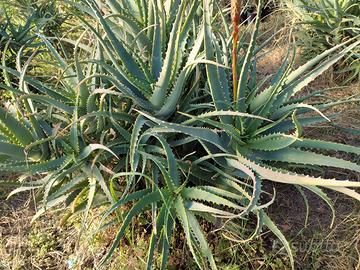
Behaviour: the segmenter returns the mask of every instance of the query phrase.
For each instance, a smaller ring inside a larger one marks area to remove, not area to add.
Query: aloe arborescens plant
[[[301,127],[331,120],[320,111],[343,102],[356,102],[356,99],[324,103],[309,103],[309,98],[318,94],[299,97],[295,95],[360,42],[345,43],[324,52],[304,65],[292,71],[292,59],[289,55],[276,74],[259,82],[256,77],[256,61],[261,45],[257,44],[259,17],[255,22],[249,43],[229,33],[237,33],[237,24],[230,30],[226,24],[228,36],[214,30],[213,0],[171,1],[91,1],[69,2],[75,7],[74,13],[83,24],[84,32],[78,40],[63,40],[74,45],[73,59],[65,59],[45,36],[40,36],[44,50],[50,54],[56,68],[62,73],[56,82],[45,82],[26,73],[32,59],[14,69],[2,65],[2,70],[14,79],[1,87],[17,96],[6,109],[3,105],[0,111],[0,167],[2,171],[20,173],[28,178],[13,193],[31,189],[37,190],[43,206],[37,216],[50,207],[63,204],[70,207],[70,212],[84,212],[86,217],[91,207],[106,204],[110,207],[103,215],[104,227],[121,222],[118,233],[102,263],[106,263],[119,245],[121,239],[126,236],[127,228],[137,215],[143,215],[152,226],[147,262],[147,270],[157,266],[166,269],[176,224],[181,225],[190,251],[198,267],[216,269],[216,264],[200,222],[207,221],[235,241],[254,238],[265,225],[280,238],[291,255],[291,250],[284,236],[265,212],[275,197],[262,189],[263,181],[268,180],[296,185],[300,192],[305,188],[317,194],[332,207],[332,203],[322,188],[336,190],[360,200],[360,195],[350,187],[360,187],[360,182],[318,178],[311,175],[300,174],[292,167],[313,165],[321,167],[331,166],[360,172],[360,166],[356,163],[317,153],[314,149],[333,150],[360,155],[357,147],[306,138]],[[250,236],[241,235],[241,220],[257,216],[257,224]],[[96,41],[91,44],[86,43],[87,34]],[[245,55],[240,57],[239,49],[245,49]],[[310,116],[307,112],[315,112],[319,116]],[[95,28],[89,20],[97,21]],[[132,206],[121,210],[124,204]],[[153,260],[157,253],[159,260]]]

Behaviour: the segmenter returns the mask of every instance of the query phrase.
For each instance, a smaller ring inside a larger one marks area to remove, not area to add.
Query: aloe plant
[[[13,173],[20,174],[23,181],[18,183],[18,187],[9,195],[28,190],[37,190],[40,206],[34,220],[48,208],[65,204],[72,207],[72,211],[88,212],[91,206],[114,201],[113,195],[110,191],[109,186],[101,171],[112,171],[107,169],[108,161],[114,159],[121,165],[122,155],[117,155],[109,148],[120,147],[130,138],[129,128],[134,118],[127,112],[128,100],[119,93],[107,88],[106,82],[101,81],[98,74],[99,67],[93,63],[81,62],[79,58],[79,45],[84,36],[79,38],[74,50],[74,63],[69,65],[46,37],[39,34],[43,50],[34,52],[25,64],[18,62],[15,69],[5,66],[1,66],[7,78],[18,78],[13,80],[7,80],[5,84],[0,84],[0,88],[11,93],[14,98],[0,108],[0,133],[1,137],[0,158],[0,168],[3,173]],[[50,53],[53,66],[47,66],[54,71],[59,70],[61,74],[57,82],[47,83],[35,77],[27,74],[29,66],[34,58]],[[26,49],[22,47],[18,54]],[[99,48],[94,48],[94,55]],[[118,136],[111,135],[116,131]],[[2,181],[5,185],[9,181]]]
[[[27,59],[31,57],[31,54],[41,46],[37,33],[40,33],[53,36],[60,35],[60,29],[67,16],[60,11],[59,6],[56,1],[32,1],[12,0],[5,3],[1,3],[0,26],[0,41],[1,63],[14,69],[21,61],[22,65]],[[0,78],[0,83],[9,80],[4,73],[1,75],[5,75]],[[15,58],[19,56],[19,60]],[[17,53],[21,50],[20,54]]]
[[[307,63],[293,71],[290,69],[293,58],[289,56],[271,80],[268,87],[263,87],[256,81],[256,54],[260,48],[256,45],[259,23],[259,17],[255,23],[253,32],[244,56],[237,59],[236,70],[230,63],[232,52],[231,44],[212,28],[212,1],[204,0],[203,6],[204,14],[203,27],[204,31],[205,61],[218,62],[218,65],[206,64],[206,77],[213,108],[202,103],[197,114],[190,114],[190,110],[181,113],[190,119],[177,123],[161,121],[146,113],[141,114],[156,125],[145,133],[151,134],[158,133],[177,133],[186,135],[184,139],[171,141],[172,146],[185,146],[190,143],[199,142],[207,153],[203,156],[194,155],[190,160],[193,165],[194,172],[192,182],[197,186],[206,181],[211,187],[200,187],[218,196],[236,198],[226,192],[235,191],[241,197],[238,201],[241,212],[234,215],[232,219],[243,218],[252,212],[257,215],[259,222],[256,232],[266,225],[283,243],[290,256],[290,261],[294,268],[294,263],[289,245],[281,232],[266,214],[266,206],[259,206],[259,200],[262,193],[261,186],[262,180],[267,180],[294,185],[301,191],[302,187],[313,192],[333,207],[323,188],[334,190],[360,200],[360,194],[350,187],[360,187],[360,182],[325,179],[297,172],[295,168],[306,168],[310,166],[333,167],[360,172],[360,167],[356,163],[317,153],[318,149],[344,152],[359,155],[358,147],[303,137],[302,127],[331,120],[320,111],[341,103],[360,101],[355,99],[316,104],[307,103],[309,99],[319,93],[297,98],[297,94],[318,76],[356,47],[360,42],[353,39],[328,50],[319,55]],[[209,251],[200,240],[195,243],[190,242],[194,236],[189,235],[187,239],[191,251],[196,256],[195,250],[200,250],[208,257]],[[217,172],[211,177],[197,175],[199,167],[207,171]],[[204,195],[212,205],[221,204],[219,199],[211,199]],[[230,90],[233,85],[239,85],[233,96]],[[237,83],[230,82],[229,78],[239,78]],[[319,115],[310,117],[305,114],[313,112]],[[212,261],[209,256],[208,261],[213,269]],[[235,77],[230,73],[239,70]],[[201,213],[205,207],[195,210]],[[208,108],[202,113],[198,113],[204,108]],[[216,216],[222,216],[213,210]],[[183,219],[179,211],[178,218]],[[198,232],[199,240],[203,236]],[[192,169],[187,172],[192,175]],[[257,8],[261,9],[261,2]],[[187,225],[184,221],[184,230]],[[204,101],[208,99],[204,95]]]
[[[184,89],[197,63],[197,57],[201,47],[202,38],[196,23],[199,19],[197,13],[199,6],[199,1],[172,1],[166,5],[158,1],[139,2],[127,1],[123,2],[108,0],[105,5],[99,0],[97,5],[94,1],[85,1],[89,6],[72,3],[75,7],[89,15],[100,24],[101,30],[96,29],[80,15],[79,18],[96,37],[100,47],[104,52],[104,58],[97,63],[110,75],[110,79],[122,93],[131,99],[140,108],[149,112],[161,118],[167,118],[175,111]]]
[[[156,186],[149,184],[149,177],[143,173],[139,175],[135,172],[139,163],[139,152],[133,151],[137,145],[137,136],[144,124],[142,115],[133,123],[134,106],[162,118],[168,118],[177,107],[181,96],[186,98],[193,87],[197,85],[192,72],[197,63],[197,57],[202,45],[202,34],[198,32],[197,17],[198,2],[178,2],[175,10],[155,1],[142,6],[150,9],[148,15],[152,18],[149,22],[148,32],[135,32],[145,26],[141,24],[145,18],[137,17],[132,18],[130,14],[140,15],[140,11],[129,12],[128,6],[116,5],[116,1],[107,1],[116,15],[104,17],[98,6],[90,0],[86,5],[71,2],[73,6],[84,12],[79,18],[84,23],[85,33],[76,41],[67,38],[62,41],[75,45],[73,60],[64,58],[62,52],[57,50],[48,38],[40,34],[36,35],[41,39],[41,51],[36,51],[25,64],[17,63],[16,69],[6,66],[5,61],[1,67],[8,78],[1,88],[12,93],[11,107],[2,109],[1,119],[2,127],[1,170],[5,173],[20,173],[25,180],[9,195],[28,190],[36,190],[42,206],[33,219],[44,213],[46,209],[64,204],[71,207],[71,211],[85,211],[85,218],[91,207],[105,203],[113,203],[115,199],[125,197],[125,202],[139,198],[127,193],[138,189],[136,184],[144,177],[147,186],[154,190],[153,196],[157,198],[159,191],[155,192]],[[168,185],[165,189],[173,191],[178,183],[172,178],[178,174],[174,156],[164,138],[159,137],[158,141],[163,144],[169,160],[167,164],[156,156],[142,155],[142,166],[147,166],[146,159],[151,159],[154,166],[151,172],[157,175],[161,172]],[[27,75],[30,65],[38,54],[48,53],[54,62],[52,68],[61,74],[55,83],[45,83],[36,77]],[[161,237],[163,259],[162,266],[166,266],[170,238]],[[93,49],[85,45],[84,38],[89,31],[98,39]],[[101,30],[93,28],[85,18],[86,14],[91,16],[101,25]],[[109,178],[112,174],[125,176],[125,189],[121,195],[124,181],[115,181],[115,177]],[[167,210],[164,227],[173,227]],[[92,60],[83,61],[79,58],[83,53]],[[25,43],[19,51],[18,56],[27,48]],[[134,46],[140,47],[130,54],[130,49]],[[131,219],[130,215],[124,222],[126,226]],[[149,268],[152,263],[152,256],[149,256]],[[113,19],[120,23],[117,29]],[[154,243],[149,251],[154,252]],[[38,180],[29,182],[34,177]],[[2,185],[9,184],[3,180]]]
[[[318,54],[321,50],[330,48],[348,39],[355,37],[359,38],[360,32],[360,3],[355,0],[334,0],[328,1],[286,0],[286,4],[297,19],[299,26],[298,37],[305,51],[304,56]],[[348,74],[345,78],[343,83],[346,83],[359,80],[360,76],[360,61],[359,56],[360,50],[360,46],[356,46],[352,50],[348,52],[347,56],[342,63],[338,72]]]
[[[255,237],[264,227],[268,227],[283,242],[290,255],[291,250],[284,236],[266,213],[266,209],[275,200],[275,194],[263,191],[262,184],[267,180],[295,185],[302,195],[303,187],[315,193],[333,209],[332,202],[322,188],[335,190],[360,200],[360,195],[351,187],[360,187],[360,182],[317,178],[310,172],[306,175],[298,173],[298,168],[312,166],[341,168],[359,172],[360,168],[356,163],[318,153],[316,149],[340,151],[360,155],[357,147],[307,138],[303,134],[302,127],[332,120],[335,115],[326,117],[321,111],[341,103],[359,101],[354,98],[335,102],[310,103],[310,98],[324,93],[324,91],[298,97],[299,92],[318,76],[360,43],[351,40],[326,51],[299,68],[292,70],[293,55],[289,54],[286,60],[275,75],[260,81],[256,78],[256,61],[263,44],[257,44],[259,17],[255,23],[249,42],[244,34],[234,45],[231,33],[234,29],[223,23],[217,32],[215,13],[224,17],[211,0],[135,1],[94,1],[67,1],[84,29],[77,41],[67,37],[60,40],[73,46],[73,54],[69,57],[53,45],[52,39],[38,33],[42,50],[35,51],[25,63],[18,63],[15,68],[3,64],[1,68],[8,78],[0,87],[12,93],[13,97],[8,104],[2,103],[0,111],[0,168],[3,173],[19,173],[23,182],[9,182],[20,186],[10,194],[34,189],[41,204],[35,219],[49,208],[64,205],[69,208],[67,216],[73,213],[84,213],[84,222],[91,208],[106,204],[109,208],[103,215],[103,228],[120,223],[118,234],[101,263],[105,265],[118,247],[122,238],[127,236],[127,229],[136,216],[144,215],[152,226],[146,268],[166,269],[176,225],[183,230],[189,250],[200,269],[217,269],[216,264],[202,226],[203,221],[212,224],[215,231],[220,230],[227,238],[241,242]],[[49,67],[59,76],[54,80],[46,80],[28,72],[32,61],[43,54],[50,58]],[[258,220],[254,230],[247,235],[240,234],[242,221],[254,217]],[[245,54],[240,56],[239,50],[245,50]]]

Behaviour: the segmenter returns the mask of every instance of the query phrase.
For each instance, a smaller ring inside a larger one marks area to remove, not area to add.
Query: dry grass
[[[98,269],[100,260],[104,256],[112,242],[117,232],[118,226],[114,226],[107,230],[96,233],[99,226],[101,209],[95,210],[90,213],[85,230],[82,226],[81,215],[76,216],[72,218],[64,225],[61,218],[64,213],[62,210],[51,212],[41,217],[34,223],[30,224],[31,219],[35,212],[31,204],[31,199],[28,194],[23,194],[10,200],[0,199],[0,270],[16,270],[20,269],[33,270],[43,269],[50,270],[60,270],[64,269],[83,270]],[[146,238],[143,233],[137,234],[140,237],[134,238],[131,242],[123,241],[121,249],[116,254],[106,269],[143,269],[145,264],[144,260],[147,250]]]
[[[22,244],[24,240],[24,236],[29,229],[29,223],[31,216],[28,209],[21,210],[14,206],[10,203],[4,200],[0,201],[0,269],[19,269],[23,266],[24,250]],[[18,202],[14,202],[14,204],[22,204],[23,202],[19,200]]]
[[[34,214],[33,208],[31,206],[31,198],[26,193],[9,200],[0,200],[0,269],[8,270],[23,269],[55,269],[66,269],[66,260],[64,260],[73,249],[75,245],[74,239],[75,239],[76,230],[72,228],[62,228],[57,225],[58,218],[58,214],[49,214],[33,224],[30,223],[31,219]]]

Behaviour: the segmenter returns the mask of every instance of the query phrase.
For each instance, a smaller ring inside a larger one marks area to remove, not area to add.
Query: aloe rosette
[[[360,182],[320,178],[310,172],[299,174],[299,168],[318,167],[334,167],[359,172],[360,166],[354,162],[319,153],[321,149],[360,155],[358,147],[308,138],[303,133],[303,127],[330,121],[337,115],[324,116],[324,110],[338,104],[360,101],[354,98],[331,102],[311,103],[309,99],[323,94],[325,90],[301,96],[300,91],[360,43],[351,40],[328,50],[296,69],[291,69],[294,57],[290,52],[276,74],[259,81],[256,75],[257,58],[264,44],[256,44],[260,20],[256,19],[250,39],[242,34],[234,46],[230,27],[225,23],[216,30],[214,17],[225,15],[212,0],[124,1],[84,1],[66,1],[84,29],[77,41],[66,37],[59,40],[74,47],[74,54],[68,58],[52,44],[52,39],[39,34],[43,51],[36,51],[26,63],[19,63],[15,69],[2,65],[2,70],[10,80],[0,86],[15,97],[7,107],[0,106],[0,167],[3,172],[21,174],[22,183],[12,181],[2,182],[3,185],[21,185],[10,194],[35,188],[42,204],[35,218],[51,207],[69,206],[68,213],[84,213],[85,220],[91,208],[106,204],[109,209],[102,215],[104,227],[120,223],[115,239],[102,261],[104,266],[114,253],[132,221],[139,215],[143,215],[152,226],[149,243],[146,267],[166,269],[176,228],[182,228],[189,249],[198,267],[202,269],[217,269],[202,223],[207,222],[229,239],[240,242],[255,238],[264,227],[268,227],[284,244],[293,265],[290,247],[284,236],[266,213],[266,209],[275,199],[275,195],[265,191],[263,185],[265,180],[296,185],[301,195],[305,188],[316,194],[333,209],[332,202],[323,189],[336,190],[359,200],[360,196],[353,188],[360,187]],[[51,56],[52,67],[62,75],[55,81],[46,82],[27,72],[32,59],[44,51]],[[244,230],[242,222],[256,216],[256,223],[252,231]],[[241,57],[240,50],[246,51]]]
[[[271,80],[268,87],[262,87],[256,80],[256,53],[260,50],[256,43],[259,24],[259,17],[255,22],[253,31],[244,56],[238,58],[237,90],[235,96],[231,94],[232,84],[231,63],[225,61],[231,59],[232,45],[221,37],[221,33],[212,30],[212,1],[204,0],[203,6],[204,14],[203,26],[204,34],[205,60],[219,64],[206,63],[208,94],[203,98],[211,97],[212,103],[193,104],[191,110],[180,113],[190,119],[177,123],[161,121],[146,113],[141,113],[155,125],[149,133],[174,133],[186,135],[184,139],[170,142],[175,146],[199,143],[207,154],[199,157],[195,152],[192,160],[195,180],[191,180],[197,185],[203,181],[216,188],[217,195],[227,196],[227,192],[237,190],[243,199],[238,201],[239,207],[246,209],[235,217],[243,217],[253,211],[258,217],[257,233],[263,225],[268,227],[284,244],[289,254],[292,267],[294,263],[289,245],[284,236],[266,214],[266,206],[259,206],[262,180],[266,180],[295,185],[301,193],[303,188],[310,190],[327,202],[333,211],[332,202],[322,188],[334,190],[345,194],[359,200],[360,196],[353,188],[358,188],[360,183],[356,181],[329,179],[298,173],[294,168],[306,168],[310,166],[325,167],[334,167],[359,172],[360,166],[354,162],[322,154],[316,150],[336,151],[359,155],[359,147],[303,137],[303,127],[323,122],[330,122],[333,116],[326,117],[321,111],[341,103],[358,102],[355,98],[348,99],[337,102],[330,102],[317,104],[307,102],[310,98],[322,93],[322,91],[298,98],[297,94],[306,86],[360,43],[354,39],[327,50],[302,66],[292,71],[291,64],[294,58],[289,56]],[[217,173],[209,179],[196,175],[199,168]],[[196,247],[208,256],[210,252],[198,243],[193,243]],[[201,109],[208,108],[202,113],[194,114],[195,108]],[[211,257],[206,261],[214,268]],[[210,203],[217,204],[215,199]],[[258,8],[262,8],[260,2]]]

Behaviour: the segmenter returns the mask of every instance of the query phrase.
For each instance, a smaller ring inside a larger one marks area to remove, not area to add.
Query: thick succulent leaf
[[[101,75],[97,76],[99,77],[111,81],[116,87],[118,91],[119,91],[128,97],[132,99],[142,107],[150,111],[151,107],[149,102],[146,97],[149,93],[144,89],[147,87],[137,87],[139,86],[137,82],[132,80],[127,76],[120,70],[109,65],[103,62],[95,61],[92,62],[97,63],[106,69],[113,76]],[[89,99],[92,96],[90,95]]]
[[[294,126],[293,120],[284,120],[282,121],[277,122],[273,122],[277,124],[266,130],[265,133],[268,134],[282,132],[288,132],[295,127]],[[298,121],[300,125],[304,127],[311,126],[324,123],[324,122],[328,122],[328,120],[321,116],[315,117],[317,116],[314,116],[310,117],[305,117],[297,118]],[[338,115],[332,115],[334,116],[329,116],[327,117],[331,119],[336,117]]]
[[[63,195],[49,202],[46,206],[46,208],[44,207],[39,208],[34,216],[32,217],[31,222],[32,223],[36,220],[42,215],[46,212],[47,209],[52,208],[59,205],[65,201],[67,199],[68,195]]]
[[[227,147],[226,145],[219,135],[214,131],[210,129],[205,128],[191,127],[179,124],[172,123],[163,121],[153,117],[143,112],[138,112],[147,118],[151,120],[156,124],[162,126],[162,132],[168,132],[181,133],[198,138],[198,139],[207,141],[215,145],[219,148],[222,149],[226,149]]]
[[[355,146],[348,145],[332,142],[320,140],[312,139],[303,139],[296,141],[293,145],[293,147],[299,147],[311,149],[316,149],[331,150],[338,151],[360,155],[360,148]]]
[[[177,216],[182,226],[184,231],[187,244],[190,250],[197,265],[200,269],[202,269],[202,265],[200,264],[198,256],[196,252],[195,251],[194,244],[192,240],[191,230],[188,217],[187,211],[184,205],[184,202],[180,196],[178,196],[174,204],[174,207],[176,211]]]
[[[290,163],[309,165],[313,165],[333,167],[351,170],[356,172],[360,172],[360,166],[355,163],[349,161],[334,157],[332,157],[316,153],[301,150],[292,148],[284,148],[286,149],[281,149],[277,151],[269,152],[257,152],[256,155],[257,156],[264,160],[278,161]]]
[[[277,96],[273,95],[278,92],[281,88],[283,84],[290,69],[290,66],[288,61],[283,61],[282,65],[281,66],[278,70],[277,72],[272,79],[271,83],[272,84],[263,91],[252,99],[251,99],[249,103],[250,109],[253,112],[261,108],[267,103],[268,103]],[[265,115],[267,112],[264,111],[261,115]]]
[[[70,157],[63,157],[56,159],[42,162],[34,163],[23,164],[19,163],[0,163],[0,170],[3,172],[7,172],[11,173],[16,172],[29,172],[35,174],[35,173],[39,173],[51,171],[62,166],[64,164],[68,162],[69,158]]]
[[[70,138],[70,143],[76,154],[78,154],[80,150],[79,139],[78,126],[76,121],[71,127],[70,129],[70,133],[69,140]],[[75,118],[76,120],[76,117]]]
[[[288,147],[298,140],[297,136],[280,133],[275,133],[277,134],[271,134],[258,138],[256,138],[248,140],[246,146],[254,150],[270,151],[274,151],[282,149]]]
[[[152,43],[152,57],[151,61],[152,73],[154,77],[154,78],[158,79],[160,75],[163,64],[162,53],[162,48],[161,31],[160,16],[159,14],[158,1],[154,0],[150,0],[149,2],[154,12],[154,25]]]
[[[85,166],[83,169],[83,171],[87,174],[89,178],[95,178],[102,190],[105,194],[109,202],[113,204],[114,200],[109,189],[108,183],[105,180],[103,176],[97,166]]]
[[[128,226],[134,217],[143,211],[145,207],[152,204],[153,203],[161,200],[162,199],[161,192],[158,190],[144,196],[137,202],[134,205],[128,213],[125,218],[114,240],[114,241],[106,255],[102,258],[101,265],[104,265],[108,260],[114,252],[117,247],[119,246],[121,238],[123,237]]]
[[[128,71],[128,72],[132,74],[140,79],[145,79],[143,72],[141,70],[138,65],[133,58],[127,51],[123,45],[115,35],[112,30],[108,23],[101,14],[98,8],[93,2],[89,1],[87,1],[87,2],[92,9],[97,18],[101,24],[117,54]]]
[[[261,9],[262,9],[262,0],[259,0],[257,7],[257,14],[255,22],[254,27],[249,44],[244,59],[242,60],[242,64],[240,72],[238,79],[238,83],[237,96],[233,98],[236,102],[236,107],[237,111],[244,112],[246,111],[245,102],[245,98],[247,95],[248,91],[247,87],[248,83],[248,78],[253,55],[254,57],[254,52],[256,44],[257,37],[259,29]]]
[[[321,61],[345,45],[349,44],[354,41],[354,39],[350,39],[341,44],[337,45],[330,49],[325,51],[312,59],[301,66],[294,71],[290,73],[286,80],[286,84],[290,84],[298,79],[305,73],[310,70]],[[334,57],[336,58],[340,55],[338,55]]]
[[[22,183],[18,183],[22,186],[18,187],[16,186],[17,188],[13,190],[8,194],[7,199],[8,199],[13,196],[19,193],[33,190],[38,189],[39,189],[44,186],[42,184],[32,183],[32,185],[23,186],[25,185]],[[3,183],[2,181],[1,183]]]
[[[113,204],[111,206],[103,215],[102,219],[103,223],[105,219],[116,210],[121,206],[125,204],[134,200],[137,200],[151,193],[151,189],[145,189],[139,191],[133,192],[129,194],[118,200]],[[126,176],[126,174],[120,173],[121,174],[117,174],[115,178],[123,176]]]
[[[221,121],[212,120],[208,118],[199,118],[195,116],[195,117],[189,115],[183,114],[190,117],[193,118],[184,122],[184,123],[188,124],[192,122],[197,122],[195,121],[201,122],[207,124],[213,128],[216,128],[223,131],[227,133],[232,140],[235,140],[238,145],[245,145],[245,144],[243,140],[242,135],[239,130],[234,127],[233,125],[220,122]]]
[[[262,119],[266,121],[271,121],[264,118],[249,114],[232,111],[211,111],[206,113],[200,114],[196,116],[190,115],[183,113],[179,113],[186,116],[192,118],[181,123],[188,125],[193,123],[197,121],[205,123],[214,128],[219,128],[217,129],[222,130],[228,133],[228,134],[231,138],[236,140],[238,144],[244,144],[242,137],[242,135],[239,130],[235,128],[232,124],[223,123],[218,121],[211,120],[208,118],[212,117],[231,116],[247,118],[255,118]]]
[[[103,50],[104,50],[114,66],[116,71],[121,74],[121,78],[118,77],[116,78],[129,87],[129,84],[134,86],[135,89],[141,89],[145,91],[150,90],[149,82],[136,76],[135,74],[130,72],[124,67],[120,64],[117,58],[114,54],[114,48],[108,44],[107,40],[105,40],[101,34],[81,16],[77,14],[77,16],[96,37]],[[100,64],[105,65],[105,61],[100,61]],[[126,82],[120,80],[122,77]],[[121,45],[120,41],[117,42]],[[140,69],[139,67],[136,69]],[[92,60],[95,62],[97,61]],[[131,60],[134,61],[136,60]],[[138,71],[141,72],[143,71]]]
[[[303,186],[295,185],[295,187],[302,197],[304,202],[306,211],[305,212],[305,216],[304,227],[306,228],[308,225],[309,214],[310,210],[309,201],[307,196],[302,187]],[[313,187],[316,188],[318,187]]]
[[[47,104],[53,106],[58,109],[63,111],[66,113],[71,115],[72,114],[74,109],[73,107],[63,103],[63,102],[57,100],[48,96],[35,94],[28,94],[20,96],[18,100],[29,99],[36,101],[37,101],[43,104]]]
[[[274,233],[284,246],[289,256],[290,262],[292,269],[295,269],[294,262],[293,253],[292,251],[289,243],[283,234],[274,223],[270,218],[269,216],[264,213],[263,214],[263,221],[265,226],[267,227]]]
[[[272,121],[270,120],[260,116],[251,114],[234,111],[228,110],[230,111],[212,111],[197,115],[198,116],[193,116],[185,114],[183,115],[185,115],[197,120],[197,119],[214,117],[225,116],[233,116],[247,118],[252,118],[259,119],[270,122]],[[188,124],[194,121],[195,120],[189,120],[185,122],[184,123],[184,124]]]
[[[71,102],[71,101],[74,97],[75,96],[70,93],[69,93],[62,88],[59,87],[55,89],[55,88],[49,86],[29,76],[24,76],[23,78],[24,82],[25,82],[37,89],[40,92],[44,94],[48,95],[56,100],[66,102]],[[19,78],[20,78],[21,74],[16,70],[3,66],[0,65],[0,68]],[[1,86],[6,89],[8,89],[4,86]]]
[[[295,110],[299,113],[301,113],[301,110],[305,108],[307,112],[308,111],[312,111],[317,113],[325,119],[330,122],[330,119],[325,116],[317,107],[308,104],[300,103],[295,103],[297,104],[292,104],[281,107],[273,114],[271,116],[272,119],[277,119],[282,117],[283,116],[295,111]]]
[[[204,190],[216,195],[232,199],[239,201],[244,199],[244,196],[238,194],[224,189],[212,186],[199,186],[198,189]]]
[[[153,259],[157,242],[159,238],[162,229],[163,229],[165,221],[166,212],[168,211],[166,206],[162,206],[158,214],[155,218],[155,224],[153,227],[151,237],[149,241],[149,246],[147,258],[146,267],[147,270],[152,270],[153,268]]]
[[[181,71],[175,82],[173,87],[160,110],[156,115],[160,117],[166,117],[175,111],[178,104],[180,98],[184,91],[184,87],[190,75],[195,67],[197,63],[195,59],[199,53],[203,42],[203,36],[205,32],[201,31],[198,36],[196,40],[192,50],[189,55],[188,60],[185,66]],[[190,94],[191,90],[187,93]]]
[[[225,111],[230,109],[230,101],[226,99],[226,93],[223,93],[218,74],[216,66],[209,64],[205,66],[206,68],[208,83],[210,88],[213,101],[217,110],[220,111],[225,110]],[[210,0],[203,0],[204,18],[203,24],[204,30],[204,42],[206,57],[205,59],[211,61],[216,61],[215,57],[213,43],[217,41],[213,39],[213,36],[211,26]],[[231,123],[231,118],[225,117],[221,119],[227,123]]]
[[[156,114],[157,117],[166,118],[174,112],[177,108],[177,106],[179,99],[183,93],[184,87],[190,70],[191,71],[194,67],[192,66],[188,66],[190,67],[185,67],[181,72],[175,83],[175,84],[169,95],[166,99],[163,105],[160,109]]]
[[[84,147],[84,148],[79,155],[78,158],[80,160],[87,158],[92,152],[98,150],[102,150],[107,152],[111,154],[116,158],[118,159],[117,155],[110,149],[107,147],[101,144],[89,144],[88,146]]]
[[[173,152],[169,145],[164,138],[158,135],[154,134],[151,135],[156,138],[161,144],[164,151],[167,159],[167,163],[169,178],[171,181],[169,187],[170,190],[174,190],[174,188],[178,188],[180,184],[180,178],[178,174],[178,165]]]
[[[231,167],[236,168],[242,172],[243,172],[249,177],[250,177],[253,183],[253,187],[252,194],[251,198],[249,198],[249,202],[247,206],[243,212],[239,215],[238,216],[240,217],[245,215],[252,211],[256,208],[259,201],[262,190],[261,191],[262,186],[261,185],[262,183],[260,177],[253,172],[250,168],[238,162],[233,162],[235,161],[231,159],[227,159],[227,162]]]
[[[251,168],[259,174],[263,179],[267,179],[276,182],[290,184],[306,185],[313,186],[336,187],[360,187],[360,182],[346,180],[346,181],[319,178],[303,175],[287,172],[280,171],[269,167],[264,165],[260,165],[243,157],[239,156],[238,159],[240,162],[246,165]]]
[[[236,217],[234,214],[228,211],[221,210],[217,208],[206,205],[205,204],[194,201],[185,201],[184,204],[186,209],[195,212],[206,213],[212,215],[216,217],[228,219]]]
[[[38,35],[49,50],[50,50],[51,54],[57,61],[62,70],[64,71],[66,76],[65,80],[69,85],[68,89],[72,89],[74,91],[77,84],[78,83],[73,69],[59,53],[45,36],[41,34],[38,34]]]
[[[171,210],[167,209],[168,210],[165,217],[165,224],[164,228],[162,232],[162,236],[159,242],[159,252],[161,253],[160,260],[160,269],[165,270],[168,264],[169,257],[170,253],[170,249],[172,237],[172,235],[174,231],[174,225],[176,221],[175,216],[176,218],[175,212],[172,208]]]
[[[174,62],[171,81],[174,81],[181,67],[186,59],[187,55],[189,55],[187,61],[187,65],[191,59],[195,53],[192,51],[197,49],[197,46],[191,45],[192,50],[190,52],[186,52],[186,48],[187,44],[192,42],[193,38],[197,36],[197,28],[191,28],[193,25],[195,16],[196,16],[200,1],[190,1],[188,8],[184,9],[182,21],[181,30],[178,34],[177,41],[177,46],[175,64]],[[193,35],[190,35],[190,30],[193,29],[194,31]],[[198,52],[195,52],[197,57]]]
[[[200,250],[200,251],[206,260],[207,262],[206,264],[210,266],[210,269],[215,270],[217,269],[217,267],[210,248],[208,243],[204,235],[201,227],[194,214],[190,212],[187,212],[187,215],[190,228],[193,236],[196,240],[198,243]]]
[[[244,208],[235,203],[231,202],[230,200],[226,199],[221,196],[217,195],[205,190],[198,188],[192,187],[194,188],[183,188],[181,192],[183,198],[191,200],[194,200],[206,202],[213,204],[219,205],[220,206],[224,206],[235,209],[239,210],[243,210]]]
[[[179,44],[179,36],[181,31],[180,26],[181,28],[181,20],[186,4],[185,2],[181,2],[181,4],[171,31],[169,39],[169,42],[167,46],[167,50],[160,75],[158,80],[155,84],[154,90],[150,100],[152,104],[156,109],[160,109],[164,102],[167,91],[171,82],[171,78],[173,73],[173,69],[174,65],[177,66],[176,61],[177,52]]]
[[[15,144],[4,142],[0,141],[0,153],[5,155],[11,157],[16,160],[24,160],[26,159],[26,155],[24,151],[24,148]]]
[[[77,79],[78,84],[77,84],[79,91],[78,89],[76,104],[78,106],[81,108],[82,112],[85,112],[86,104],[88,98],[90,94],[90,88],[85,85],[84,80],[85,76],[82,69],[79,59],[79,55],[78,51],[79,45],[87,32],[86,29],[81,36],[79,38],[75,45],[74,54],[75,68]]]
[[[134,173],[137,169],[138,162],[137,149],[140,136],[142,130],[147,121],[142,115],[139,115],[134,124],[133,131],[131,137],[129,153],[129,160],[131,168],[131,169]]]
[[[133,123],[135,119],[133,116],[127,113],[123,112],[115,112],[99,111],[95,111],[97,112],[92,112],[85,115],[79,118],[79,120],[83,120],[90,119],[94,117],[96,117],[95,118],[100,116],[119,121],[124,121],[129,123]]]
[[[340,52],[336,54],[329,59],[325,61],[318,67],[311,70],[310,72],[300,79],[290,84],[293,79],[297,77],[297,75],[292,76],[292,74],[289,75],[286,82],[288,86],[286,86],[279,96],[275,103],[275,107],[278,108],[287,100],[292,96],[293,96],[306,86],[325,71],[331,66],[337,62],[355,47],[360,44],[360,40],[350,45],[346,48]]]
[[[23,146],[29,144],[33,141],[33,137],[29,130],[19,121],[8,111],[7,111],[1,107],[0,108],[0,119],[1,131],[4,135],[4,131],[6,131],[5,135],[9,136],[9,139]]]
[[[313,186],[303,186],[318,196],[324,201],[325,201],[327,205],[328,205],[331,210],[332,214],[332,218],[331,222],[330,227],[332,227],[335,221],[335,209],[332,201],[325,192],[320,189],[320,188]]]
[[[50,207],[47,207],[53,205],[54,201],[57,201],[58,197],[52,200],[49,199],[50,195],[55,191],[56,191],[56,185],[58,181],[62,181],[67,177],[76,171],[80,168],[82,164],[76,164],[72,166],[68,166],[71,162],[72,161],[67,161],[69,162],[65,163],[55,171],[51,172],[53,173],[47,174],[44,178],[44,187],[42,199],[43,205],[43,209],[46,210]],[[65,194],[64,196],[69,196],[69,194]]]
[[[96,178],[94,177],[89,177],[88,179],[89,183],[88,188],[89,186],[88,197],[86,207],[84,213],[84,214],[82,221],[82,225],[84,229],[85,227],[89,213],[90,210],[93,204],[96,192]]]
[[[111,16],[113,18],[115,17],[120,19],[121,21],[125,23],[125,24],[121,26],[121,30],[123,30],[123,28],[134,37],[139,49],[144,51],[146,52],[150,51],[151,47],[151,43],[143,30],[142,32],[142,25],[131,15],[133,14],[126,13],[121,10],[117,10],[119,11],[107,17],[107,18]],[[116,22],[111,22],[110,20],[109,25],[114,29],[119,24]]]
[[[56,198],[64,195],[69,193],[80,184],[86,181],[86,177],[82,175],[83,176],[79,176],[72,179],[70,181],[63,185],[54,192],[55,193],[49,194],[48,199],[50,201]]]
[[[327,188],[335,191],[338,192],[342,193],[359,201],[360,201],[360,193],[359,193],[352,189],[344,187],[325,187]]]

